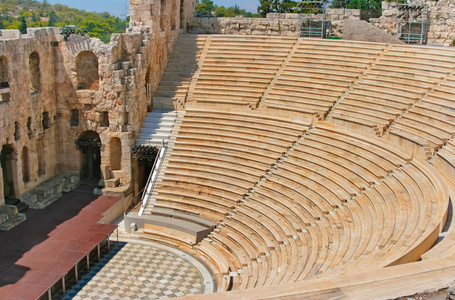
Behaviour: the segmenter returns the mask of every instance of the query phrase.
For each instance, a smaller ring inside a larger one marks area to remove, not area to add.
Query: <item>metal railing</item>
[[[142,204],[139,212],[139,216],[142,216],[143,213],[148,204],[151,194],[152,194],[157,181],[157,178],[160,172],[164,158],[166,154],[168,146],[168,142],[164,142],[164,140],[163,140],[159,154],[153,165],[152,170],[148,179],[146,186],[145,185],[146,191],[143,193],[142,198]]]

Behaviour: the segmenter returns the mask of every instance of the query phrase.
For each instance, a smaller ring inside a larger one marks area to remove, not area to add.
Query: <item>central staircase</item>
[[[143,126],[140,133],[137,141],[137,145],[150,146],[161,146],[164,142],[168,142],[177,117],[177,111],[170,111],[158,110],[148,113],[144,121]]]

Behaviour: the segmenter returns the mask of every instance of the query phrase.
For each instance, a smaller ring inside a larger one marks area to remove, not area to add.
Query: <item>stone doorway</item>
[[[101,153],[100,155],[101,142],[99,134],[93,131],[84,131],[80,136],[77,141],[78,149],[80,152],[80,177],[81,181],[98,181],[101,177],[101,171],[100,167],[101,163]]]
[[[8,145],[3,145],[0,155],[0,161],[2,169],[4,198],[15,198],[17,195],[17,189],[16,191],[17,183],[15,180],[17,172],[16,167],[16,163],[17,159],[16,154],[12,145],[6,144]]]

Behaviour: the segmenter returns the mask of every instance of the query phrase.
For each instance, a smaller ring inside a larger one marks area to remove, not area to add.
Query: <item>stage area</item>
[[[205,267],[194,258],[181,251],[152,242],[137,240],[126,240],[118,242],[112,242],[112,250],[102,258],[100,262],[93,266],[90,272],[82,277],[78,283],[71,288],[63,298],[64,300],[95,299],[163,299],[208,293],[213,292],[213,279]]]

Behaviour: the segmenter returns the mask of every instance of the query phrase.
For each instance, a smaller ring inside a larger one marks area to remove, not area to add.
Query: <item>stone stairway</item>
[[[157,109],[170,110],[181,108],[184,106],[187,96],[189,87],[193,78],[193,75],[198,67],[198,62],[207,36],[189,35],[180,35],[174,49],[155,95],[153,98],[153,107]]]
[[[178,111],[177,116],[172,132],[168,141],[168,146],[166,154],[164,157],[156,182],[157,187],[162,181],[168,165],[177,137],[181,125],[186,111]],[[155,189],[152,193],[147,206],[144,210],[144,215],[148,214],[152,214],[153,206],[155,202],[155,197],[158,193]]]
[[[157,110],[152,112],[148,113],[144,121],[141,131],[137,140],[137,145],[154,146],[161,146],[163,142],[169,141],[177,116],[177,111],[171,111]]]

